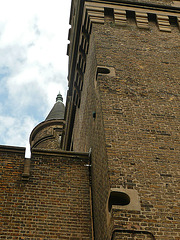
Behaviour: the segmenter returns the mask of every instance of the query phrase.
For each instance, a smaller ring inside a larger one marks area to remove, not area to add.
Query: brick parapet
[[[36,155],[40,155],[44,154],[46,156],[55,156],[68,157],[74,159],[81,159],[83,162],[83,160],[87,162],[89,162],[89,153],[87,152],[68,151],[60,150],[53,150],[47,149],[35,148],[37,149],[32,149],[32,156]]]
[[[70,154],[65,152],[40,150],[36,149],[32,154],[29,177],[25,182],[22,176],[24,165],[24,157],[10,154],[0,155],[1,160],[3,160],[4,172],[3,170],[0,180],[1,194],[0,209],[1,224],[0,239],[8,239],[6,238],[26,239],[91,239],[91,206],[88,154],[80,153],[74,153]]]
[[[25,156],[25,152],[26,148],[22,147],[12,146],[4,145],[0,145],[0,150],[1,154],[5,153],[6,155],[7,153],[14,154],[19,154]]]

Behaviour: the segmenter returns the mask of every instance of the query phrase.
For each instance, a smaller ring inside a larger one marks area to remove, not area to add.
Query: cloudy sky
[[[66,55],[68,31],[69,27],[70,0],[0,0],[0,91],[0,145],[9,145],[27,147],[27,157],[29,153],[28,147],[29,143],[29,136],[31,131],[37,124],[45,119],[55,102],[56,96],[60,90],[63,96],[65,104],[67,87],[67,73],[68,59]]]

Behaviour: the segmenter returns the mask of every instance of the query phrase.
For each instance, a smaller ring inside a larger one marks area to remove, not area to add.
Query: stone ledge
[[[55,156],[59,155],[59,157],[66,157],[78,159],[84,160],[88,160],[89,162],[89,153],[83,152],[75,152],[71,151],[55,150],[45,149],[41,149],[35,148],[37,149],[32,149],[31,153],[33,154],[31,155],[41,155],[43,154],[47,156]]]
[[[5,145],[0,145],[0,152],[2,152],[9,153],[9,152],[13,153],[17,153],[25,155],[26,148],[24,147],[11,146]]]

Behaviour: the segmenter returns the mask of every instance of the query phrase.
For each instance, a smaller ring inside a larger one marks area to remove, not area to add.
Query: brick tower
[[[70,43],[67,50],[69,57],[69,72],[68,76],[69,86],[65,110],[60,93],[57,97],[56,102],[48,116],[44,121],[35,127],[30,136],[31,158],[25,159],[25,148],[9,146],[0,146],[0,239],[51,240],[64,239],[71,240],[131,240],[180,240],[179,212],[179,159],[180,155],[179,142],[179,121],[180,117],[179,104],[180,52],[179,54],[180,2],[167,0],[86,0],[72,0],[70,19],[71,28],[69,32]]]
[[[180,1],[156,0],[152,1],[146,0],[90,0],[72,0],[70,20],[71,28],[69,32],[70,43],[68,47],[69,63],[69,86],[65,117],[65,134],[63,140],[63,148],[67,150],[91,152],[92,191],[93,205],[94,236],[96,240],[117,239],[156,239],[163,240],[180,239],[179,214],[178,202],[180,198],[179,193],[178,171],[180,154],[179,143],[179,98],[180,60],[179,43]]]

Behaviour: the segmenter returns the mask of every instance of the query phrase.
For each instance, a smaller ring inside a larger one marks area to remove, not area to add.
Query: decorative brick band
[[[157,20],[160,31],[172,32],[171,31],[169,20],[169,17],[168,16],[158,15],[157,16]]]
[[[116,9],[115,7],[114,12],[114,16],[116,26],[117,25],[126,25],[127,24],[126,11],[124,10]]]
[[[148,22],[148,14],[147,13],[137,12],[136,13],[136,18],[137,26],[140,28],[149,29]]]
[[[32,150],[32,154],[33,156],[36,155],[54,156],[56,156],[72,158],[75,160],[80,159],[81,161],[84,160],[85,162],[89,162],[89,153],[87,152],[79,152],[59,150],[40,149],[37,148]]]
[[[3,155],[3,153],[7,154],[8,153],[12,153],[13,155],[15,154],[19,154],[25,156],[25,153],[26,149],[27,148],[14,146],[0,145],[0,151]]]
[[[169,20],[169,16],[172,16],[177,18],[177,22],[179,23],[180,19],[180,14],[176,11],[167,10],[161,9],[163,10],[151,8],[130,5],[120,4],[118,2],[118,5],[109,3],[105,3],[85,2],[84,19],[84,20],[88,17],[90,24],[93,23],[104,23],[104,8],[108,8],[113,9],[114,15],[114,21],[116,25],[125,25],[127,22],[127,11],[135,12],[135,16],[137,25],[140,28],[149,29],[148,22],[148,14],[155,14],[157,17],[157,23],[160,31],[162,31],[171,32]]]
[[[91,5],[87,7],[86,10],[91,22],[102,23],[104,23],[104,7],[103,5],[99,6],[98,6]]]

